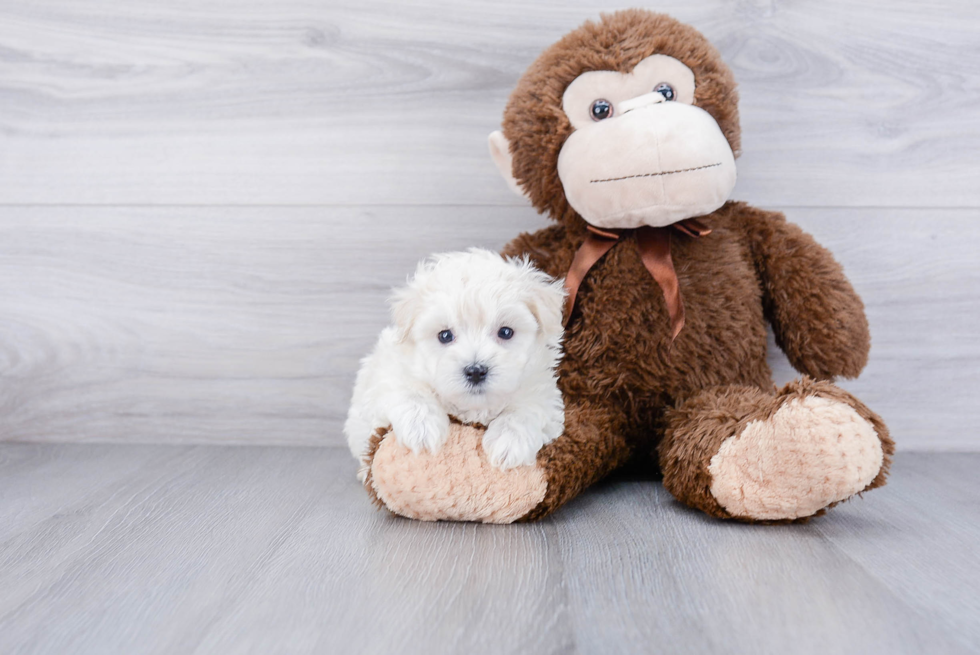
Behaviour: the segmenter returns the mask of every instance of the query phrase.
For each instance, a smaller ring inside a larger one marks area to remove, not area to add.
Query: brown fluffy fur
[[[373,467],[368,467],[366,476],[364,482],[364,486],[371,500],[372,504],[379,508],[385,508],[384,502],[380,499],[375,488],[373,478]],[[368,461],[373,461],[375,454],[384,438],[390,430],[381,428],[375,431],[369,441],[366,457]]]
[[[870,489],[884,483],[893,446],[882,420],[851,396],[827,382],[799,381],[775,395],[766,357],[766,321],[772,325],[778,343],[798,370],[818,380],[857,376],[866,363],[871,340],[862,304],[832,255],[781,215],[732,201],[703,219],[714,232],[698,240],[675,234],[672,253],[687,312],[687,324],[671,347],[670,324],[662,295],[628,236],[595,265],[580,287],[575,312],[566,335],[559,380],[567,406],[566,434],[540,451],[537,464],[546,470],[549,487],[545,500],[525,518],[537,519],[553,511],[585,488],[635,456],[648,456],[659,442],[665,486],[682,501],[715,516],[729,517],[707,491],[710,481],[706,466],[724,439],[745,422],[773,412],[795,394],[820,394],[845,401],[873,424],[882,441],[886,461]],[[628,70],[656,52],[673,56],[688,65],[696,75],[695,104],[712,114],[736,152],[740,142],[734,79],[716,51],[697,31],[668,17],[632,9],[586,24],[547,49],[521,79],[505,110],[504,133],[510,142],[515,175],[537,209],[550,215],[558,225],[518,237],[505,248],[505,255],[526,254],[548,274],[563,277],[585,236],[585,221],[567,204],[556,168],[558,153],[572,129],[561,109],[561,97],[569,83],[586,70]]]

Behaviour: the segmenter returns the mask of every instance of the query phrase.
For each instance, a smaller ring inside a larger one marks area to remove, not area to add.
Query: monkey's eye
[[[511,339],[514,335],[514,330],[509,327],[501,327],[498,331],[497,335],[500,339],[505,340]]]
[[[664,83],[659,83],[652,91],[656,93],[660,93],[664,97],[665,101],[672,101],[676,99],[676,95],[674,89],[670,84]]]
[[[604,99],[597,99],[592,104],[590,108],[590,115],[594,121],[599,121],[611,117],[613,113],[613,107],[611,103]]]
[[[441,344],[446,344],[451,343],[454,339],[454,333],[450,330],[444,330],[438,333],[438,338]]]

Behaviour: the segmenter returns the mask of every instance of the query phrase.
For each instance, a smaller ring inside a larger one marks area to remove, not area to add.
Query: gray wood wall
[[[384,297],[423,254],[475,245],[498,247],[515,234],[545,224],[499,181],[486,153],[485,136],[496,127],[511,86],[540,50],[581,21],[618,6],[605,3],[341,0],[130,0],[0,0],[0,440],[337,444],[355,367],[385,321]],[[860,380],[844,383],[885,417],[902,449],[976,449],[980,443],[980,124],[980,5],[973,0],[772,1],[666,0],[650,6],[696,25],[719,47],[742,85],[743,148],[735,197],[785,212],[835,252],[867,303],[874,339],[871,363]],[[784,359],[772,355],[780,381],[793,376]]]

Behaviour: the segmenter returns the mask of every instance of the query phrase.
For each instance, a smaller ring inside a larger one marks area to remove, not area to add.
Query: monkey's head
[[[490,154],[512,189],[528,198],[537,209],[567,224],[582,220],[601,228],[658,227],[711,212],[725,204],[736,181],[735,154],[739,148],[737,97],[733,76],[714,47],[698,31],[665,15],[639,10],[629,10],[603,16],[599,23],[588,22],[547,49],[524,74],[510,98],[504,114],[503,131],[490,134]]]

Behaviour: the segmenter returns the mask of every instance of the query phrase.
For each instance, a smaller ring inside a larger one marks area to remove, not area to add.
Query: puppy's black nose
[[[484,364],[471,364],[463,369],[464,375],[471,384],[481,384],[485,379],[489,370]]]

